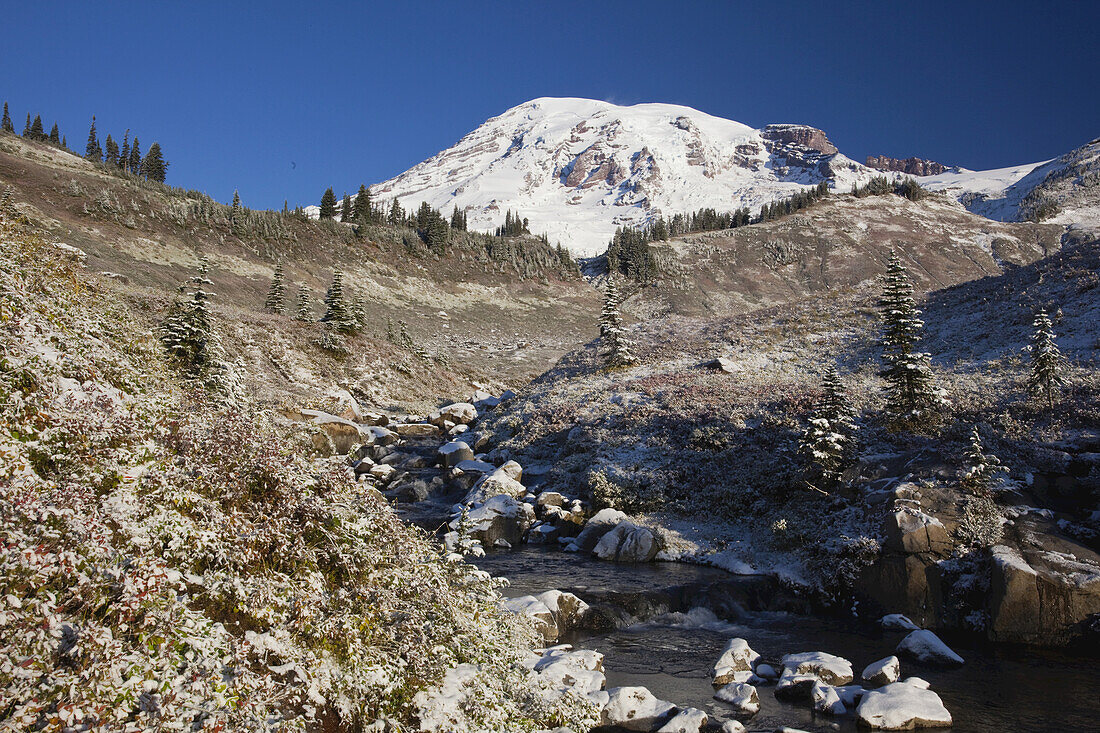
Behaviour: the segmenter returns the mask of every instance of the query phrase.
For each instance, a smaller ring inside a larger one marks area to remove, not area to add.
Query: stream
[[[491,574],[508,578],[511,585],[501,590],[508,598],[553,589],[572,592],[617,621],[615,630],[603,632],[570,632],[559,641],[602,652],[608,687],[642,685],[661,699],[706,711],[713,721],[729,720],[731,709],[711,697],[710,670],[730,638],[741,636],[766,659],[776,661],[787,652],[826,651],[851,660],[856,677],[867,664],[892,654],[905,632],[885,631],[865,620],[813,616],[803,602],[762,576],[735,576],[719,569],[678,563],[618,564],[542,546],[524,546],[511,550],[493,550],[471,562]],[[929,681],[954,718],[953,731],[1100,731],[1100,679],[1094,668],[1096,660],[1062,651],[977,643],[973,638],[944,635],[945,641],[967,660],[961,668],[944,670],[902,660],[902,677],[916,675]],[[859,731],[853,717],[836,719],[818,715],[806,707],[776,700],[771,687],[760,686],[761,712],[745,723],[750,731],[771,731],[782,725],[813,731]]]

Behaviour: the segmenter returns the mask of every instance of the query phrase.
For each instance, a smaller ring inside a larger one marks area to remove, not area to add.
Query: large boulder
[[[796,675],[810,675],[829,685],[835,686],[848,685],[854,678],[851,662],[841,657],[823,652],[805,652],[785,655],[782,659],[784,670]]]
[[[676,706],[669,702],[658,699],[645,687],[630,686],[608,689],[609,699],[601,714],[602,725],[616,726],[632,731],[656,731],[671,719],[676,711]]]
[[[570,551],[583,552],[591,552],[603,536],[612,530],[615,526],[624,521],[628,520],[628,516],[624,512],[607,508],[598,512],[589,519],[575,539],[566,549]]]
[[[297,411],[288,410],[282,413],[293,420],[302,421],[307,421],[321,429],[331,440],[334,450],[340,454],[347,454],[352,448],[358,444],[373,442],[374,436],[368,432],[364,432],[357,423],[346,418],[315,410],[305,409]]]
[[[503,605],[505,609],[519,615],[526,616],[534,622],[537,629],[547,642],[553,642],[558,638],[559,630],[551,610],[537,597],[530,595],[504,600]]]
[[[662,543],[659,537],[652,529],[640,526],[628,521],[624,521],[615,526],[612,530],[602,536],[592,552],[601,559],[622,562],[651,562],[662,548]]]
[[[501,467],[477,480],[477,481],[461,502],[466,505],[475,505],[484,503],[494,496],[502,495],[517,498],[523,496],[526,492],[526,488]]]
[[[459,441],[452,441],[439,447],[437,451],[441,463],[444,468],[451,468],[464,461],[472,461],[474,457],[474,452],[465,442]]]
[[[847,714],[847,709],[836,687],[816,681],[811,688],[811,703],[815,712],[833,716],[841,716]]]
[[[964,659],[947,646],[936,634],[928,630],[916,630],[907,635],[899,644],[896,650],[899,654],[915,660],[922,663],[943,666],[956,666],[964,664]]]
[[[442,408],[432,415],[429,421],[438,426],[442,426],[445,422],[449,422],[454,425],[461,424],[469,424],[475,421],[478,416],[477,410],[473,404],[462,402],[464,403],[453,403]]]
[[[483,504],[467,512],[467,519],[470,525],[469,535],[473,538],[479,540],[484,547],[492,547],[501,539],[514,546],[519,544],[534,518],[533,508],[526,504],[517,501],[513,497],[501,494],[490,498]],[[451,523],[451,528],[457,530],[461,518],[456,518]]]
[[[548,590],[536,596],[551,612],[560,633],[582,627],[585,616],[589,610],[589,605],[574,594],[557,590]]]
[[[750,684],[738,682],[733,682],[715,691],[714,698],[733,707],[737,715],[744,716],[752,716],[760,711],[760,701],[756,688]]]
[[[936,693],[930,690],[900,682],[896,682],[865,694],[856,711],[859,724],[872,729],[887,730],[908,730],[933,727],[949,727],[952,723],[952,717]]]
[[[658,729],[657,733],[699,733],[709,723],[709,718],[705,712],[693,707],[688,707],[680,711],[666,723]]]
[[[929,552],[948,555],[954,546],[946,527],[939,519],[911,507],[904,507],[888,514],[884,528],[886,537],[884,546],[888,549],[908,554],[913,554]]]
[[[745,672],[752,673],[760,655],[751,648],[746,640],[742,638],[732,638],[727,644],[723,652],[711,670],[712,684],[716,686],[729,684],[734,681],[734,674],[738,672]]]
[[[890,656],[869,665],[863,670],[861,676],[862,680],[870,685],[880,686],[892,683],[898,681],[900,677],[900,660],[895,656]]]
[[[404,438],[429,438],[439,436],[440,430],[437,426],[427,423],[403,423],[389,425],[391,431]]]
[[[1026,557],[1015,549],[1002,545],[991,548],[991,583],[988,606],[991,620],[988,633],[992,639],[1000,641],[1065,644],[1080,633],[1087,620],[1100,612],[1100,566],[1085,561],[1090,552],[1085,547],[1077,546],[1048,550],[1042,543],[1053,544],[1055,539],[1030,533],[1039,546],[1029,549]]]

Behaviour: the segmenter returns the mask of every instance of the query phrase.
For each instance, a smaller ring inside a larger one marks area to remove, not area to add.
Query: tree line
[[[93,163],[104,165],[108,170],[124,172],[162,183],[166,181],[166,175],[169,164],[165,159],[159,142],[154,142],[143,156],[139,139],[135,136],[131,144],[129,128],[125,131],[121,147],[109,133],[101,146],[96,127],[96,117],[93,115],[83,157]],[[69,148],[66,137],[60,133],[58,123],[54,123],[49,133],[45,132],[40,114],[32,118],[28,112],[22,135],[25,139],[52,145],[73,154],[78,154]],[[0,131],[15,134],[15,129],[9,113],[7,101],[3,105],[3,113],[0,119]]]

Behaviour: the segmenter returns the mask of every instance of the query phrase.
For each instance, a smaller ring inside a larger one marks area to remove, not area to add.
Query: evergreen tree
[[[389,224],[396,226],[402,226],[405,222],[405,213],[398,200],[395,198],[392,203],[389,215]]]
[[[118,163],[118,167],[128,172],[130,171],[129,162],[131,152],[130,148],[129,137],[130,130],[128,128],[124,134],[124,140],[120,151]]]
[[[294,320],[302,322],[307,322],[311,321],[313,317],[312,308],[307,288],[302,284],[298,290],[295,306]]]
[[[208,278],[209,266],[208,261],[204,256],[200,261],[199,273],[188,279],[179,289],[181,296],[174,305],[160,328],[159,337],[170,359],[183,373],[188,380],[201,384],[208,389],[227,394],[234,394],[235,386],[232,371],[224,361],[209,302],[214,294],[204,289],[213,284]]]
[[[350,222],[352,219],[352,204],[350,196],[345,192],[343,195],[341,202],[340,221],[343,222]]]
[[[1031,369],[1028,381],[1028,392],[1034,396],[1044,398],[1052,410],[1056,399],[1065,384],[1062,374],[1064,363],[1064,359],[1056,343],[1052,322],[1045,310],[1040,310],[1033,323],[1034,331],[1029,349],[1031,356]]]
[[[284,277],[283,265],[281,263],[276,265],[274,272],[270,289],[265,302],[265,308],[272,312],[281,314],[285,312],[285,305],[286,287]]]
[[[60,146],[61,144],[61,137],[59,131],[58,125],[55,121],[49,135],[49,140],[52,144]]]
[[[0,119],[0,130],[14,134],[14,127],[9,114],[8,103],[5,101],[3,105],[3,112],[2,119]]]
[[[467,216],[465,211],[459,211],[456,204],[453,210],[450,223],[451,228],[458,231],[467,231]]]
[[[343,287],[343,278],[341,270],[335,270],[329,287],[324,298],[326,309],[321,321],[332,325],[338,332],[350,332],[355,330],[354,321],[350,313]]]
[[[994,477],[1001,469],[1001,464],[998,458],[991,453],[987,453],[982,442],[977,426],[972,428],[970,445],[966,453],[967,467],[962,477],[962,484],[971,494],[981,496],[992,496],[993,482]]]
[[[240,201],[239,192],[235,190],[232,202],[230,216],[230,228],[236,234],[240,234],[243,229],[243,208]]]
[[[10,184],[4,188],[3,194],[0,197],[0,219],[9,219],[13,218],[16,212],[13,202],[14,189]]]
[[[140,171],[147,179],[163,183],[166,178],[166,171],[169,164],[164,159],[158,142],[154,142],[149,149],[142,161]]]
[[[353,211],[353,217],[355,221],[362,223],[369,223],[372,218],[372,207],[369,190],[362,183],[354,200]]]
[[[113,167],[118,165],[119,147],[110,134],[108,134],[105,141],[105,149],[106,151],[104,163]]]
[[[90,161],[98,163],[102,161],[103,152],[97,137],[95,116],[93,115],[84,157]]]
[[[142,158],[139,140],[135,136],[128,161],[128,171],[136,175],[140,173]]]
[[[66,150],[68,150],[67,139],[64,135],[62,135],[61,142],[61,147]]]
[[[30,113],[28,112],[24,129],[22,133],[22,137],[27,138],[31,138],[31,120]]]
[[[892,251],[884,281],[884,291],[879,303],[882,313],[884,332],[881,341],[885,366],[882,375],[887,383],[886,415],[893,422],[900,424],[912,424],[943,401],[934,388],[929,354],[917,351],[915,347],[922,337],[923,323],[913,298],[913,288],[905,267]]]
[[[336,211],[336,199],[332,188],[330,186],[324,193],[321,199],[319,219],[334,219]]]
[[[835,366],[830,366],[823,380],[823,394],[815,406],[799,446],[799,452],[808,461],[807,480],[808,485],[820,491],[839,484],[844,471],[853,461],[858,427],[854,421],[854,412],[849,402]]]
[[[355,295],[348,313],[356,331],[361,331],[366,328],[367,322],[367,310],[366,299],[361,295]]]
[[[606,317],[601,313],[602,329],[602,339],[605,346],[607,365],[611,367],[620,367],[629,366],[637,361],[631,350],[632,346],[623,329],[620,308],[621,300],[613,278],[609,276],[607,288],[605,295],[605,307]]]
[[[48,137],[45,131],[40,115],[36,115],[32,124],[30,134],[31,139],[38,141],[44,141],[48,139]]]

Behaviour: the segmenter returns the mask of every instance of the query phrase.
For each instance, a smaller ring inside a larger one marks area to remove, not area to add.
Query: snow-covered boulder
[[[401,438],[396,433],[386,427],[378,426],[368,426],[367,430],[373,438],[374,444],[381,446],[390,446],[397,442]]]
[[[890,656],[869,665],[863,670],[861,676],[862,680],[870,685],[880,686],[896,682],[900,677],[900,660],[895,656]]]
[[[899,654],[903,655],[922,663],[947,666],[955,666],[964,664],[964,659],[952,650],[930,630],[916,630],[907,635],[899,644],[896,650]]]
[[[520,482],[522,479],[523,470],[521,465],[515,460],[509,460],[502,464],[499,470],[504,474],[515,481]]]
[[[473,460],[474,456],[474,452],[465,442],[459,441],[451,441],[439,447],[437,450],[441,463],[444,468],[451,468],[464,461]]]
[[[574,594],[557,590],[548,590],[536,596],[552,613],[560,634],[562,632],[579,628],[589,610],[589,605]]]
[[[854,678],[852,667],[849,661],[841,657],[821,652],[806,652],[786,655],[781,659],[785,671],[790,671],[796,675],[811,675],[819,679],[825,684],[836,686],[849,684]]]
[[[287,411],[283,413],[292,419],[307,421],[319,427],[330,438],[337,453],[342,454],[348,453],[355,445],[373,441],[373,435],[361,429],[358,423],[343,417],[311,409],[304,409],[296,411]]]
[[[847,709],[835,687],[816,681],[811,688],[811,702],[814,710],[819,713],[834,716],[841,716],[847,714]]]
[[[872,729],[891,730],[910,730],[918,728],[939,727],[949,727],[952,723],[952,717],[935,692],[915,686],[903,683],[892,683],[876,690],[869,691],[863,698],[856,711],[858,722],[862,725]]]
[[[493,472],[496,468],[491,464],[484,461],[473,459],[468,460],[461,460],[453,467],[465,473],[473,473],[488,474]]]
[[[734,720],[730,720],[724,722],[719,729],[721,733],[746,733],[746,727],[740,721]]]
[[[581,531],[567,549],[568,551],[585,552],[591,552],[595,547],[601,538],[621,522],[628,520],[628,516],[620,511],[608,508],[599,511],[588,520]]]
[[[916,676],[910,676],[901,681],[902,683],[912,685],[924,689],[929,689],[931,685],[928,681]]]
[[[793,702],[812,703],[812,691],[814,684],[821,681],[816,675],[806,673],[800,674],[791,669],[785,668],[779,678],[773,693],[777,699]]]
[[[583,669],[602,672],[604,655],[594,650],[583,649],[574,651],[570,645],[565,644],[546,650],[533,664],[534,671],[541,672],[546,666],[564,659],[568,659],[570,664]]]
[[[618,726],[633,731],[656,731],[673,717],[676,711],[676,706],[669,702],[658,699],[646,687],[634,686],[627,686],[608,689],[609,699],[601,714],[602,724]]]
[[[526,493],[526,489],[521,483],[510,476],[503,467],[479,478],[461,502],[466,505],[475,505],[483,503],[495,496],[503,495],[515,498],[521,497]]]
[[[759,662],[757,662],[754,667],[754,674],[760,679],[772,682],[776,681],[779,677],[779,672],[770,664]]]
[[[454,424],[469,424],[475,421],[479,415],[476,408],[473,404],[462,402],[448,405],[433,413],[429,421],[437,426],[442,425],[444,421],[448,421]]]
[[[624,521],[602,536],[592,552],[601,559],[619,562],[651,562],[663,546],[659,537],[652,529],[640,526],[628,521]]]
[[[554,641],[558,638],[559,632],[553,613],[538,597],[526,595],[511,599],[507,599],[503,603],[504,608],[518,615],[526,616],[534,621],[535,625],[546,641]]]
[[[503,539],[513,546],[520,543],[524,534],[534,520],[533,508],[526,504],[516,501],[513,497],[501,494],[491,497],[483,504],[469,511],[467,516],[470,527],[469,536],[479,540],[485,548],[493,546],[498,539]],[[451,523],[451,529],[457,529],[461,518],[456,518]]]
[[[393,466],[385,464],[377,464],[369,468],[368,474],[377,479],[383,484],[387,483],[393,478],[396,473],[396,470]]]
[[[899,614],[887,614],[881,618],[880,623],[883,629],[890,630],[896,630],[911,631],[921,628],[905,615]]]
[[[756,663],[760,655],[751,648],[746,640],[742,638],[734,638],[729,640],[723,652],[712,668],[712,684],[716,686],[729,684],[734,681],[747,681],[734,679],[734,672],[753,672]]]
[[[710,720],[706,713],[696,708],[689,707],[680,711],[666,723],[658,729],[658,733],[699,733]]]
[[[714,698],[733,707],[738,715],[751,716],[759,712],[760,708],[760,701],[756,688],[746,683],[733,682],[717,690],[714,694]]]
[[[541,508],[550,507],[562,507],[565,501],[563,495],[558,492],[552,491],[546,491],[539,494],[537,500],[537,506]]]

